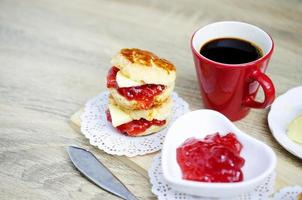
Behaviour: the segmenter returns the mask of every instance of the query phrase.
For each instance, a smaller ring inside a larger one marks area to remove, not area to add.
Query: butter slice
[[[115,127],[116,127],[123,124],[127,123],[133,120],[128,114],[124,112],[116,106],[111,104],[109,104],[109,110],[111,117],[112,121],[112,125]]]
[[[121,71],[119,71],[116,76],[116,80],[119,87],[130,87],[139,86],[143,84],[138,82],[137,82],[130,79],[122,74]]]
[[[289,124],[288,129],[288,135],[290,139],[294,141],[302,144],[302,114],[293,121]]]

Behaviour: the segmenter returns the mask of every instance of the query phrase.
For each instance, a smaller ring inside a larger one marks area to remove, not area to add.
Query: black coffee
[[[248,41],[242,39],[234,38],[218,38],[220,39],[215,39],[208,42],[204,45],[202,46],[200,50],[200,54],[209,59],[218,62],[228,64],[237,64],[246,63],[257,60],[258,59],[263,56],[262,50],[254,44]]]

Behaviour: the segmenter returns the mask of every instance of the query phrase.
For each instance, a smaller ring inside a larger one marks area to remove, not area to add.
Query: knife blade
[[[108,168],[101,163],[91,152],[82,148],[73,146],[69,146],[67,150],[70,158],[73,163],[78,170],[91,181],[101,188],[114,195],[126,200],[138,200],[125,186],[121,181],[110,172]]]

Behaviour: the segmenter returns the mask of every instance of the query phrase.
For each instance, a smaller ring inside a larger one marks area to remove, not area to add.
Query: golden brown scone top
[[[132,49],[126,48],[122,49],[121,49],[120,53],[128,60],[132,63],[135,63],[140,64],[146,66],[152,66],[152,62],[157,66],[164,69],[168,71],[176,71],[175,67],[172,63],[167,60],[160,58],[154,54],[148,51],[135,48],[130,48]]]

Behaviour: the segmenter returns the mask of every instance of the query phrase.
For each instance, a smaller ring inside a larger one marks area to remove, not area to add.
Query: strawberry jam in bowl
[[[276,156],[272,149],[264,143],[250,136],[239,129],[227,118],[220,113],[212,110],[203,109],[190,112],[180,117],[170,126],[163,145],[162,154],[162,169],[164,178],[173,190],[187,194],[211,198],[226,198],[235,199],[240,195],[246,194],[252,192],[258,187],[274,176],[277,161]]]
[[[195,138],[190,138],[185,141],[182,145],[177,148],[177,161],[181,169],[183,175],[183,179],[196,181],[207,182],[239,182],[243,180],[243,174],[241,168],[243,167],[245,160],[240,156],[240,152],[242,148],[242,144],[238,141],[234,133],[229,133],[223,137],[218,133],[214,133],[216,134],[208,135],[202,140]]]
[[[119,70],[117,67],[112,67],[109,71],[107,77],[107,88],[113,88],[117,90],[119,94],[126,98],[129,101],[133,100],[137,101],[141,105],[141,109],[147,109],[153,106],[154,104],[154,99],[156,96],[161,94],[166,88],[166,86],[159,84],[145,84],[137,86],[125,87],[119,87],[119,86],[116,80],[117,72],[118,74]]]

